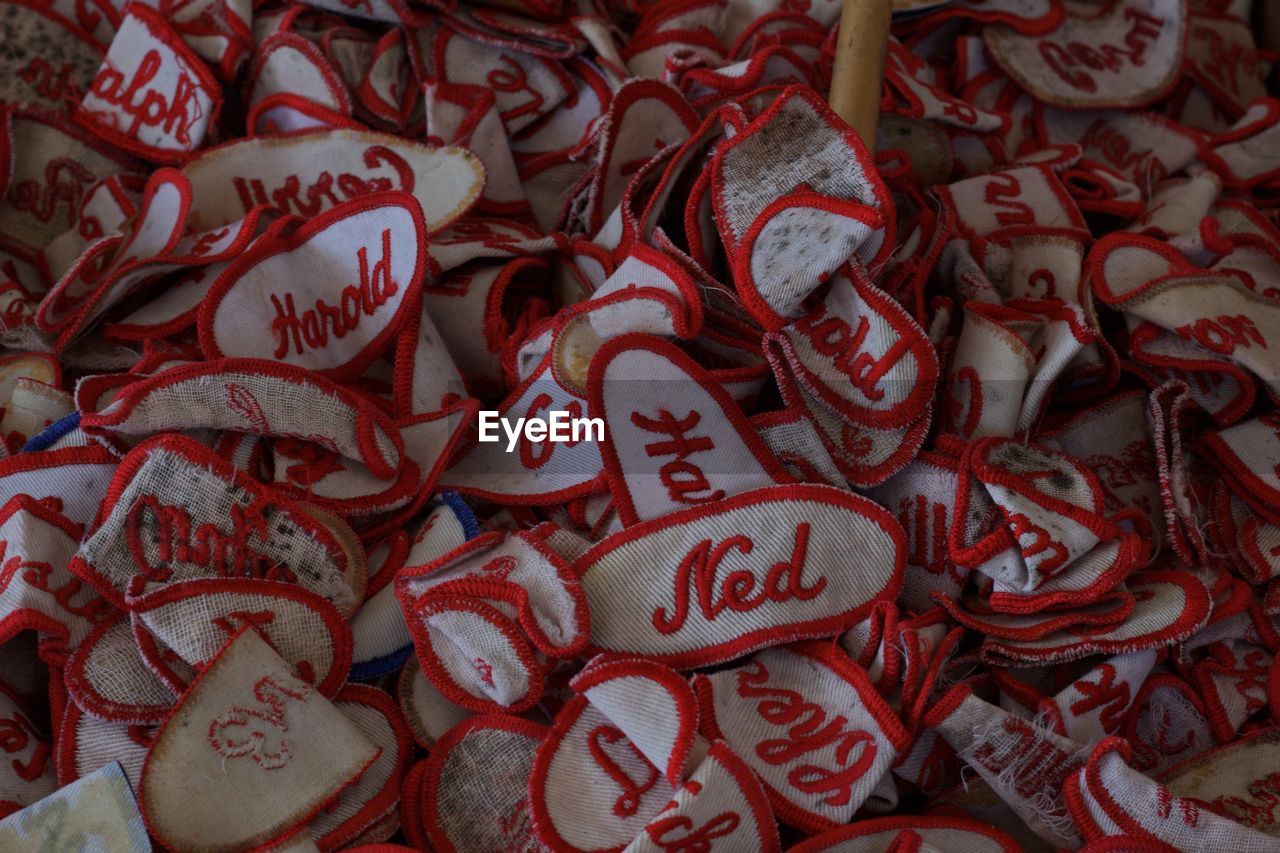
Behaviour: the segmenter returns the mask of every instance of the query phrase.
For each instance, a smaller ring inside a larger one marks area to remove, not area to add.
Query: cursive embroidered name
[[[741,817],[736,812],[728,811],[717,815],[700,826],[696,826],[692,819],[683,815],[678,815],[656,819],[646,826],[645,830],[652,842],[665,853],[707,853],[715,848],[714,840],[731,835],[741,824]]]
[[[91,622],[96,622],[110,615],[112,608],[108,603],[97,597],[83,581],[63,571],[56,572],[50,563],[39,561],[26,561],[18,553],[6,559],[9,542],[0,539],[0,595],[4,594],[22,569],[21,581],[30,588],[47,593],[64,612],[81,617]]]
[[[991,176],[984,189],[984,201],[996,208],[1005,208],[996,210],[995,217],[998,224],[1002,227],[1034,225],[1036,220],[1034,210],[1027,202],[1019,200],[1023,191],[1020,180],[1017,176],[1006,173],[996,173]]]
[[[1109,126],[1106,119],[1099,119],[1090,124],[1081,138],[1080,143],[1083,148],[1099,152],[1107,161],[1118,169],[1142,176],[1154,183],[1164,179],[1167,175],[1167,171],[1163,163],[1149,150],[1135,150],[1129,137]]]
[[[717,573],[721,564],[734,550],[746,557],[754,548],[754,542],[746,535],[734,535],[717,544],[711,539],[702,540],[682,559],[676,572],[673,608],[659,607],[652,612],[652,624],[662,634],[674,634],[686,625],[692,598],[696,598],[698,608],[707,621],[713,620],[724,611],[747,612],[757,609],[767,602],[808,601],[819,595],[827,586],[826,577],[818,576],[810,586],[805,586],[803,575],[810,529],[809,523],[800,523],[796,528],[794,545],[790,559],[772,564],[759,587],[757,574],[749,569],[739,569],[726,573],[716,589]]]
[[[1104,44],[1097,46],[1075,41],[1062,45],[1046,40],[1039,42],[1039,53],[1050,69],[1064,82],[1075,89],[1086,92],[1096,92],[1099,84],[1087,69],[1120,74],[1126,66],[1139,67],[1145,65],[1146,50],[1161,34],[1166,22],[1162,19],[1133,8],[1124,10],[1124,17],[1129,23],[1129,29],[1123,38],[1123,46]]]
[[[881,380],[907,353],[911,343],[904,337],[900,337],[879,357],[861,350],[871,327],[867,315],[860,316],[856,329],[840,317],[828,314],[826,307],[822,306],[816,312],[797,321],[794,328],[809,340],[811,345],[818,353],[831,359],[834,366],[867,400],[880,401],[886,396],[880,385]]]
[[[1007,518],[1011,534],[1019,544],[1025,561],[1045,580],[1051,578],[1065,566],[1069,555],[1065,546],[1053,539],[1047,530],[1031,521],[1024,513],[1009,513]]]
[[[335,176],[326,170],[321,172],[305,189],[298,175],[288,175],[281,185],[269,190],[262,178],[233,177],[233,184],[245,212],[264,205],[287,215],[298,215],[309,218],[352,198],[374,192],[397,189],[412,193],[416,184],[414,171],[406,160],[381,144],[365,148],[363,160],[365,166],[371,170],[385,163],[394,173],[394,177],[372,177],[343,172]]]
[[[267,675],[254,684],[253,695],[258,707],[234,707],[214,719],[209,728],[208,740],[212,749],[225,758],[238,758],[248,755],[263,769],[272,770],[286,766],[292,757],[291,747],[284,735],[289,730],[285,718],[285,705],[288,700],[305,701],[311,693],[311,686],[293,676]]]
[[[194,524],[188,511],[183,507],[163,504],[154,495],[142,494],[130,508],[125,520],[125,538],[138,570],[150,580],[165,582],[173,576],[173,563],[186,563],[206,569],[214,576],[274,578],[295,581],[293,573],[276,559],[249,546],[251,536],[265,541],[268,535],[266,520],[254,508],[232,505],[229,512],[230,531],[224,530],[209,522]]]
[[[1216,318],[1205,317],[1197,320],[1193,323],[1180,326],[1175,329],[1176,333],[1185,339],[1193,341],[1211,351],[1225,355],[1232,355],[1237,347],[1250,348],[1256,344],[1262,348],[1267,348],[1266,341],[1252,319],[1245,315],[1228,316],[1224,315]]]
[[[360,272],[360,283],[344,286],[336,305],[331,305],[322,299],[317,299],[312,308],[305,310],[299,317],[292,293],[285,294],[283,302],[275,293],[269,296],[277,315],[272,322],[272,330],[278,341],[274,355],[278,359],[284,357],[291,349],[300,356],[308,349],[322,349],[328,345],[331,336],[340,340],[358,327],[363,317],[372,315],[399,291],[400,283],[394,280],[391,273],[391,229],[384,229],[381,236],[381,258],[369,267],[367,247],[361,247],[357,253]]]
[[[989,740],[977,746],[967,758],[970,763],[980,765],[994,775],[1006,778],[1012,791],[1022,798],[1031,798],[1046,792],[1057,793],[1070,775],[1082,766],[1082,762],[1064,752],[1048,740],[1044,739],[1034,727],[1025,721],[1010,717],[1003,722],[1003,732],[994,734]]]
[[[1213,810],[1229,816],[1247,825],[1257,827],[1268,827],[1280,822],[1280,772],[1273,772],[1250,782],[1242,790],[1248,796],[1220,795],[1210,802]]]
[[[66,204],[65,224],[69,228],[73,226],[84,193],[97,178],[93,173],[72,158],[60,158],[48,161],[44,166],[42,179],[26,179],[15,182],[8,193],[7,202],[16,209],[29,213],[42,222],[52,222],[60,204]]]
[[[1105,663],[1098,667],[1098,681],[1095,683],[1082,679],[1074,685],[1081,695],[1080,699],[1071,704],[1069,708],[1072,714],[1079,715],[1101,708],[1099,721],[1106,732],[1114,733],[1122,723],[1122,717],[1129,707],[1131,698],[1129,684],[1123,680],[1116,682],[1117,672],[1113,665]]]
[[[158,127],[182,146],[192,145],[192,130],[205,114],[199,98],[200,90],[195,81],[184,71],[179,71],[170,96],[153,87],[153,82],[162,69],[163,61],[158,50],[152,49],[147,52],[131,77],[127,78],[124,72],[106,63],[91,85],[91,94],[120,110],[132,123],[120,129],[134,136],[141,127]]]
[[[69,107],[81,101],[82,95],[72,78],[76,71],[70,63],[63,63],[57,66],[42,57],[33,57],[23,69],[17,73],[20,78],[33,86],[40,95],[54,102],[64,101]]]
[[[614,815],[625,818],[633,816],[639,811],[642,797],[656,785],[660,774],[618,728],[608,725],[601,725],[591,730],[588,735],[588,748],[597,765],[621,788],[622,793],[613,804]],[[622,741],[643,765],[646,778],[637,783],[615,760],[605,748],[605,744],[616,744]]]
[[[649,418],[637,412],[631,414],[630,419],[633,424],[646,432],[666,436],[666,440],[655,441],[645,445],[645,452],[650,457],[675,457],[659,467],[659,478],[672,501],[692,505],[721,500],[725,495],[723,490],[712,490],[707,476],[697,464],[689,461],[688,457],[714,449],[714,440],[708,436],[689,436],[690,432],[700,423],[701,414],[693,410],[679,420],[669,411],[662,409],[656,418]]]
[[[965,575],[958,569],[950,558],[947,543],[948,530],[947,507],[941,503],[931,502],[924,494],[900,498],[897,517],[908,538],[907,562],[934,575],[946,576],[958,583],[964,583]]]
[[[785,736],[760,740],[755,747],[755,755],[770,765],[790,765],[807,757],[814,762],[818,751],[833,749],[834,766],[819,763],[799,763],[788,771],[787,780],[797,791],[822,796],[822,803],[831,806],[849,805],[853,800],[855,786],[866,774],[875,760],[878,748],[870,732],[851,727],[845,715],[830,716],[820,705],[808,701],[798,692],[784,688],[767,686],[770,675],[764,664],[757,660],[737,673],[737,693],[741,698],[761,700],[755,703],[756,713],[769,724],[785,728]]]

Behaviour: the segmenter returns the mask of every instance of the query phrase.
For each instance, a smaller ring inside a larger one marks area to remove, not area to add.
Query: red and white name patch
[[[524,710],[540,697],[543,669],[534,652],[564,658],[579,653],[587,641],[587,606],[567,561],[534,534],[524,532],[509,536],[494,531],[480,535],[427,565],[404,567],[396,578],[396,591],[426,675],[452,701],[471,710]]]
[[[680,509],[709,503],[752,489],[792,480],[724,389],[677,347],[646,335],[628,335],[608,341],[593,355],[589,380],[590,412],[606,421],[606,439],[602,451],[620,518],[627,524],[659,517]]]
[[[363,774],[380,754],[380,748],[307,682],[299,678],[252,628],[238,633],[194,683],[157,734],[142,772],[140,798],[150,831],[167,846],[177,849],[230,850],[248,848],[280,840],[314,816],[331,798]],[[237,818],[228,821],[228,808]]]
[[[178,162],[201,146],[209,130],[216,125],[221,102],[221,88],[203,61],[193,52],[159,12],[140,2],[129,7],[103,64],[80,106],[79,119],[120,147],[145,158],[162,162]]]
[[[110,612],[110,606],[86,583],[67,570],[67,563],[74,555],[84,531],[82,526],[71,521],[46,504],[26,495],[17,494],[0,508],[0,643],[7,642],[23,630],[33,630],[52,645],[69,650],[79,645],[94,624],[104,619]]]
[[[264,435],[283,436],[315,442],[342,456],[361,461],[378,479],[395,479],[401,473],[404,443],[393,420],[368,398],[309,371],[259,359],[224,359],[170,368],[120,388],[121,376],[101,375],[78,385],[77,391],[85,430],[146,436],[156,432],[206,427]]]
[[[92,581],[102,594],[119,603],[134,576],[161,583],[202,578],[252,577],[293,582],[346,609],[353,607],[353,593],[344,576],[347,560],[338,541],[299,505],[272,492],[192,440],[176,436],[166,436],[140,445],[121,463],[93,534],[86,538],[72,564],[73,571]]]
[[[1059,27],[1046,35],[1026,36],[1007,27],[987,27],[983,33],[992,56],[1005,72],[1041,102],[1073,108],[1142,107],[1163,97],[1175,83],[1182,64],[1187,20],[1181,0],[1125,0],[1096,15],[1068,15]]]
[[[838,648],[812,641],[763,651],[741,667],[697,678],[708,737],[723,737],[762,780],[780,819],[811,832],[846,823],[875,789],[908,742],[908,732],[869,681],[867,674]]]
[[[797,485],[759,488],[702,508],[688,509],[633,526],[600,542],[575,562],[591,612],[591,644],[596,650],[646,655],[676,667],[694,667],[735,658],[787,638],[803,638],[835,633],[853,624],[874,600],[894,597],[900,587],[906,546],[899,524],[877,504],[828,486]],[[853,535],[862,545],[852,554],[844,545]]]
[[[312,219],[291,233],[259,241],[218,276],[200,310],[199,331],[202,348],[211,359],[225,356],[269,358],[338,379],[356,376],[390,343],[411,310],[416,309],[426,260],[425,228],[418,200],[403,191],[365,195]]]

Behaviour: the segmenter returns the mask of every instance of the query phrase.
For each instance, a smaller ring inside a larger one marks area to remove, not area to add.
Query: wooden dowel
[[[1272,52],[1280,52],[1280,0],[1263,0],[1255,5],[1254,20],[1257,25],[1255,29],[1255,37],[1259,47]],[[1268,94],[1274,95],[1280,88],[1280,63],[1272,67],[1270,74],[1270,90]]]
[[[838,38],[829,103],[833,110],[856,131],[870,151],[874,151],[882,88],[882,82],[892,10],[892,0],[844,0]]]

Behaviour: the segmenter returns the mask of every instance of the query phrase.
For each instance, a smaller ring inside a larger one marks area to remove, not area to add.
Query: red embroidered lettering
[[[965,577],[950,559],[947,543],[948,534],[947,509],[945,505],[931,502],[923,495],[915,495],[913,499],[907,496],[900,500],[898,520],[909,538],[907,560],[911,565],[920,567],[931,574],[941,576],[945,574],[958,583],[964,583]]]
[[[499,59],[500,68],[495,68],[488,73],[486,80],[494,91],[510,94],[528,92],[532,98],[520,105],[500,112],[501,119],[505,122],[525,114],[539,112],[544,102],[542,95],[528,83],[525,71],[517,62],[504,54]]]
[[[297,581],[292,571],[278,560],[248,545],[251,535],[265,541],[268,535],[266,522],[258,508],[232,505],[229,513],[230,531],[220,530],[212,521],[194,525],[186,508],[162,504],[154,495],[142,494],[130,508],[125,521],[126,542],[139,572],[154,581],[168,581],[173,575],[172,563],[179,562],[192,564],[209,570],[213,575],[227,577],[253,577]]]
[[[1131,696],[1129,685],[1123,681],[1116,683],[1116,670],[1113,665],[1104,663],[1099,666],[1099,678],[1096,684],[1082,679],[1075,685],[1083,697],[1069,706],[1072,714],[1078,715],[1103,707],[1099,720],[1105,731],[1111,733],[1117,730],[1129,705]]]
[[[1006,210],[997,210],[995,214],[997,222],[1000,226],[1035,225],[1034,210],[1025,202],[1016,200],[1021,194],[1022,188],[1018,177],[1005,173],[997,173],[990,176],[989,182],[985,185],[984,200],[994,207],[1002,207]]]
[[[64,101],[68,104],[78,103],[82,98],[82,94],[72,80],[75,70],[71,64],[63,63],[57,67],[42,57],[33,57],[18,74],[26,82],[32,84],[40,95],[52,101]]]
[[[364,165],[371,170],[385,164],[396,174],[394,178],[361,176],[350,173],[340,173],[336,176],[323,170],[305,190],[298,175],[287,175],[282,185],[269,191],[262,178],[235,177],[232,181],[245,213],[260,205],[266,205],[284,214],[296,214],[309,219],[345,200],[375,192],[397,189],[412,193],[416,184],[414,171],[407,161],[386,146],[376,145],[367,148],[363,156]]]
[[[646,831],[653,843],[668,853],[709,853],[713,848],[714,839],[730,835],[737,829],[741,822],[739,815],[733,812],[724,812],[712,818],[700,827],[696,827],[691,819],[685,816],[675,816],[657,819],[646,826]]]
[[[10,766],[21,779],[29,782],[34,780],[44,773],[51,753],[50,746],[39,740],[39,734],[33,723],[23,714],[15,709],[11,718],[0,718],[0,748],[9,754],[23,752],[34,739],[36,746],[31,758],[24,764],[20,759],[13,759]]]
[[[296,678],[267,675],[254,685],[253,695],[258,704],[257,708],[235,707],[217,717],[210,725],[208,739],[214,751],[226,758],[237,758],[249,755],[257,765],[268,771],[286,766],[292,756],[290,744],[283,735],[289,731],[284,717],[285,703],[290,700],[302,701],[309,697],[312,687]]]
[[[1083,764],[1042,739],[1037,730],[1025,721],[1010,717],[1003,724],[1003,733],[1012,737],[1012,741],[997,734],[989,741],[978,746],[969,758],[970,763],[980,764],[993,774],[998,776],[1016,767],[1011,783],[1019,797],[1030,798],[1044,791],[1052,791],[1056,796],[1066,779]]]
[[[877,749],[873,736],[869,732],[849,727],[849,721],[843,714],[828,718],[827,713],[819,704],[806,701],[799,692],[777,687],[766,687],[770,674],[758,659],[737,673],[737,692],[740,697],[763,699],[755,705],[759,716],[774,726],[786,727],[786,737],[762,740],[754,746],[756,755],[770,765],[789,764],[820,750],[834,746],[835,767],[803,763],[788,771],[787,780],[795,789],[804,793],[823,795],[822,803],[832,806],[848,805],[852,800],[854,787],[867,773],[876,757]]]
[[[1097,82],[1087,69],[1118,74],[1123,72],[1126,63],[1134,67],[1145,66],[1145,54],[1151,43],[1160,36],[1165,24],[1164,20],[1132,8],[1125,8],[1123,17],[1130,22],[1130,29],[1123,38],[1124,47],[1108,44],[1098,46],[1072,41],[1064,45],[1042,40],[1039,45],[1040,56],[1065,84],[1084,92],[1097,92]]]
[[[885,393],[879,386],[880,380],[909,352],[910,342],[901,336],[880,357],[860,350],[870,329],[869,317],[860,316],[856,330],[838,316],[827,316],[826,306],[821,306],[815,315],[807,316],[796,322],[795,328],[807,337],[816,351],[832,359],[834,366],[844,374],[861,394],[869,400],[878,401],[884,399]]]
[[[1045,529],[1033,523],[1026,515],[1019,513],[1008,513],[1007,518],[1012,535],[1018,542],[1026,559],[1048,553],[1052,554],[1037,561],[1035,565],[1035,571],[1046,579],[1050,578],[1067,564],[1068,552],[1064,545],[1052,539]],[[1030,542],[1025,542],[1023,537],[1030,537]]]
[[[1250,782],[1245,787],[1245,791],[1253,801],[1243,797],[1230,795],[1220,795],[1210,802],[1214,809],[1250,826],[1261,827],[1273,826],[1280,818],[1277,814],[1277,808],[1280,804],[1280,772],[1274,772]]]
[[[622,731],[613,726],[603,725],[595,728],[588,734],[588,748],[594,760],[624,792],[614,803],[613,810],[615,815],[625,818],[633,816],[638,812],[643,795],[653,788],[659,778],[659,771],[651,765],[631,742],[626,740]],[[633,754],[645,765],[646,777],[639,783],[632,779],[605,749],[605,744],[615,744],[623,740]]]
[[[659,467],[659,477],[672,501],[687,504],[700,504],[722,499],[726,494],[721,490],[710,491],[710,483],[701,468],[687,459],[690,455],[714,449],[714,441],[708,436],[687,437],[700,421],[702,415],[694,410],[678,421],[668,410],[660,410],[656,419],[633,412],[629,418],[634,425],[648,432],[667,436],[669,440],[646,443],[646,454],[650,457],[674,456],[675,458]]]
[[[399,283],[391,277],[391,229],[384,229],[381,238],[382,255],[370,272],[366,247],[362,247],[357,254],[360,270],[360,284],[345,286],[339,298],[339,304],[334,307],[320,298],[299,317],[292,294],[285,294],[283,304],[276,294],[269,295],[276,314],[271,327],[278,340],[274,356],[282,359],[292,349],[300,356],[308,349],[322,349],[328,345],[331,333],[337,340],[356,329],[364,316],[371,316],[399,290]]]
[[[699,609],[707,620],[713,620],[726,609],[736,612],[746,612],[757,609],[767,601],[782,602],[793,600],[805,601],[813,599],[827,587],[826,577],[819,576],[810,587],[804,586],[803,574],[810,528],[809,523],[800,523],[796,530],[794,547],[789,560],[776,563],[770,567],[757,593],[757,575],[747,568],[728,572],[720,582],[717,601],[716,577],[719,566],[730,553],[736,550],[743,556],[750,554],[754,547],[752,540],[745,535],[734,535],[717,545],[708,539],[697,544],[682,560],[676,572],[674,612],[659,607],[652,613],[652,624],[660,633],[669,634],[677,632],[685,625],[688,615],[691,595],[696,594]]]
[[[46,163],[43,172],[43,180],[27,179],[16,182],[9,191],[7,200],[15,209],[30,213],[40,221],[51,222],[60,203],[66,204],[65,226],[69,228],[75,224],[75,218],[85,191],[97,178],[93,173],[72,158],[58,158]]]
[[[1214,318],[1200,318],[1193,323],[1180,326],[1174,330],[1185,339],[1192,340],[1207,349],[1225,355],[1231,355],[1237,347],[1251,348],[1255,344],[1267,349],[1267,343],[1251,318],[1245,315],[1225,316]]]
[[[114,106],[131,119],[129,126],[119,128],[131,135],[136,135],[140,127],[159,127],[183,146],[192,145],[192,129],[204,116],[204,110],[199,101],[199,89],[195,81],[184,71],[180,71],[171,96],[148,86],[162,69],[163,61],[158,50],[152,49],[147,52],[129,80],[122,72],[106,63],[91,85],[91,94]]]

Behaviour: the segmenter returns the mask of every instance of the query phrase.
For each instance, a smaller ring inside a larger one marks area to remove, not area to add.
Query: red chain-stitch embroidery
[[[66,203],[65,223],[68,228],[74,225],[77,211],[86,190],[96,180],[96,176],[76,160],[69,158],[56,158],[44,164],[43,181],[32,179],[20,180],[11,187],[6,201],[16,209],[29,213],[41,221],[50,222],[55,215],[59,204]]]
[[[1032,522],[1024,513],[1006,513],[1012,535],[1017,539],[1025,557],[1035,557],[1052,551],[1052,555],[1035,563],[1036,571],[1045,578],[1050,578],[1066,565],[1068,554],[1067,549],[1061,543],[1054,541],[1046,530]],[[1030,542],[1024,541],[1024,537],[1030,537]],[[1034,479],[1029,473],[1027,479]]]
[[[142,91],[161,70],[163,63],[159,50],[148,50],[131,78],[109,64],[105,64],[91,85],[91,93],[121,110],[132,122],[128,128],[119,128],[134,137],[141,126],[160,127],[184,146],[192,144],[191,131],[205,116],[199,101],[200,87],[192,77],[184,72],[180,73],[171,99],[159,91]]]
[[[1011,747],[1002,738],[998,741],[980,744],[969,759],[971,763],[979,764],[997,777],[1010,766],[1018,765],[1022,770],[1010,783],[1018,797],[1030,798],[1045,790],[1058,791],[1070,775],[1082,766],[1082,762],[1067,755],[1052,743],[1044,742],[1036,729],[1028,723],[1012,716],[1003,721],[1003,733],[1017,739]]]
[[[234,177],[233,184],[246,212],[260,206],[265,206],[282,213],[311,218],[350,199],[376,192],[395,190],[413,193],[416,182],[413,169],[406,160],[385,146],[371,145],[364,150],[363,161],[365,166],[371,169],[385,163],[395,172],[395,179],[381,177],[369,178],[346,172],[339,173],[336,177],[329,171],[320,172],[314,182],[304,188],[298,175],[287,175],[280,186],[268,190],[263,179]]]
[[[18,76],[26,82],[34,85],[38,93],[52,101],[64,101],[68,104],[78,104],[83,96],[71,78],[75,73],[75,69],[71,64],[63,63],[56,67],[44,57],[33,57],[24,68],[18,72]]]
[[[369,270],[367,247],[361,247],[357,253],[360,272],[360,284],[350,284],[344,287],[336,305],[330,305],[322,299],[317,299],[313,307],[305,310],[299,316],[291,293],[285,294],[283,305],[277,294],[269,294],[276,314],[270,326],[278,341],[274,356],[278,359],[286,355],[291,347],[298,356],[308,349],[323,349],[329,344],[330,334],[339,340],[357,328],[364,316],[371,316],[399,290],[400,284],[391,277],[391,230],[384,228],[381,238],[382,255]]]
[[[758,659],[737,673],[737,692],[740,697],[763,700],[756,703],[756,711],[762,719],[775,726],[787,726],[787,737],[762,740],[754,746],[756,755],[769,764],[776,765],[797,761],[801,757],[834,745],[836,768],[804,763],[789,771],[787,780],[796,790],[809,794],[821,794],[826,805],[841,806],[851,802],[854,787],[866,774],[875,760],[878,749],[870,732],[848,728],[849,720],[841,714],[830,718],[822,707],[806,700],[797,691],[766,686],[770,674]]]
[[[1070,705],[1070,711],[1076,716],[1106,705],[1099,718],[1104,729],[1108,732],[1116,732],[1130,703],[1131,694],[1129,684],[1123,681],[1116,683],[1116,670],[1113,665],[1104,663],[1098,667],[1099,675],[1097,683],[1081,680],[1075,685],[1083,697]]]
[[[632,817],[638,812],[642,797],[655,786],[660,777],[658,769],[653,767],[619,729],[610,725],[600,725],[591,730],[588,735],[588,748],[594,760],[621,789],[623,793],[614,803],[613,813],[620,817]],[[626,745],[645,765],[647,772],[645,779],[638,783],[622,769],[606,750],[604,744],[615,744],[624,741]]]
[[[678,503],[693,505],[719,500],[725,496],[724,490],[710,491],[710,484],[706,475],[698,465],[687,460],[689,456],[715,449],[714,440],[709,436],[691,436],[687,435],[701,422],[701,414],[694,410],[678,420],[670,411],[660,410],[657,418],[650,418],[634,411],[629,418],[633,424],[649,433],[667,436],[669,440],[652,442],[645,445],[646,454],[650,457],[675,456],[659,467],[659,477],[670,499]]]
[[[504,54],[499,57],[499,67],[490,71],[485,78],[494,91],[512,94],[527,92],[532,96],[531,100],[501,112],[500,116],[505,123],[522,115],[541,112],[544,101],[542,94],[529,84],[524,69],[514,60]]]
[[[292,756],[291,746],[283,736],[289,730],[284,718],[285,703],[289,700],[305,701],[312,691],[311,686],[295,678],[269,675],[257,680],[252,692],[260,708],[235,707],[220,715],[211,723],[207,738],[214,751],[226,758],[238,758],[249,754],[255,763],[267,770],[279,769],[287,765]],[[275,741],[268,739],[274,733]]]
[[[912,342],[905,336],[901,336],[879,357],[860,351],[870,329],[870,319],[866,316],[860,316],[856,330],[838,316],[829,316],[824,303],[818,310],[797,320],[793,328],[806,337],[817,352],[831,358],[834,366],[847,376],[851,384],[869,400],[881,401],[886,392],[878,386],[884,376],[911,350]]]
[[[1112,45],[1103,45],[1101,51],[1088,44],[1073,41],[1064,46],[1047,40],[1039,42],[1039,54],[1063,82],[1083,92],[1096,92],[1097,84],[1092,75],[1082,71],[1073,73],[1072,69],[1081,67],[1119,72],[1124,66],[1123,58],[1134,66],[1144,66],[1146,59],[1145,53],[1150,43],[1158,39],[1166,21],[1131,7],[1124,10],[1124,18],[1131,22],[1129,31],[1123,38],[1127,51]]]
[[[1162,785],[1156,785],[1157,815],[1162,819],[1167,819],[1172,815],[1175,796],[1168,788]],[[1189,827],[1196,827],[1199,822],[1199,807],[1189,798],[1181,797],[1177,799],[1182,822]]]
[[[805,586],[803,575],[810,530],[809,524],[802,522],[797,527],[791,559],[771,566],[757,595],[755,573],[744,569],[729,573],[721,581],[717,601],[715,584],[720,563],[734,550],[745,556],[751,553],[755,545],[749,536],[734,535],[717,544],[709,539],[700,541],[681,561],[676,571],[673,610],[661,606],[652,613],[652,623],[659,632],[669,635],[678,632],[686,622],[692,597],[696,595],[697,605],[708,620],[713,620],[726,609],[738,612],[746,612],[756,609],[766,601],[783,602],[792,600],[807,601],[819,595],[827,586],[826,577],[818,576],[810,586]]]
[[[228,408],[240,415],[257,431],[264,433],[270,433],[270,425],[262,406],[253,393],[237,383],[225,383],[226,401]]]
[[[290,569],[268,555],[251,548],[248,543],[252,535],[265,541],[270,535],[260,507],[232,504],[229,509],[230,533],[209,522],[195,524],[187,508],[162,504],[155,495],[141,494],[129,509],[125,524],[126,541],[138,570],[152,581],[167,581],[173,576],[171,564],[177,560],[209,569],[212,574],[224,577],[265,577],[295,580]],[[148,546],[156,551],[154,561],[148,554]]]
[[[947,543],[948,532],[947,521],[948,508],[944,504],[932,503],[923,495],[915,495],[914,500],[910,497],[904,497],[899,504],[898,520],[904,530],[911,532],[907,562],[911,565],[920,567],[931,574],[941,576],[945,575],[958,583],[963,583],[965,577],[950,559]]]
[[[1221,315],[1215,318],[1204,317],[1198,319],[1192,324],[1185,324],[1174,329],[1177,334],[1186,339],[1193,340],[1208,350],[1225,355],[1232,355],[1238,346],[1248,348],[1256,344],[1265,349],[1268,344],[1251,318],[1245,315]]]
[[[984,200],[994,207],[1007,208],[996,212],[996,219],[1000,226],[1034,226],[1036,219],[1034,210],[1027,202],[1014,200],[1023,194],[1023,190],[1019,178],[1012,174],[998,172],[990,175],[984,189]]]
[[[650,839],[666,853],[710,853],[714,848],[714,839],[731,835],[741,823],[741,817],[735,812],[723,812],[697,827],[689,817],[680,815],[656,819],[646,826],[645,830]]]
[[[39,741],[39,733],[32,722],[21,712],[15,709],[12,717],[0,718],[0,748],[10,754],[24,751],[32,741],[36,740],[36,748],[28,762],[24,764],[20,759],[12,759],[11,765],[15,773],[25,781],[33,781],[43,774],[47,766],[51,750],[48,744]]]
[[[1221,794],[1210,802],[1213,810],[1238,819],[1249,826],[1266,827],[1275,825],[1280,819],[1277,810],[1280,806],[1280,772],[1274,772],[1251,781],[1243,789],[1253,800],[1251,801],[1240,796]]]

